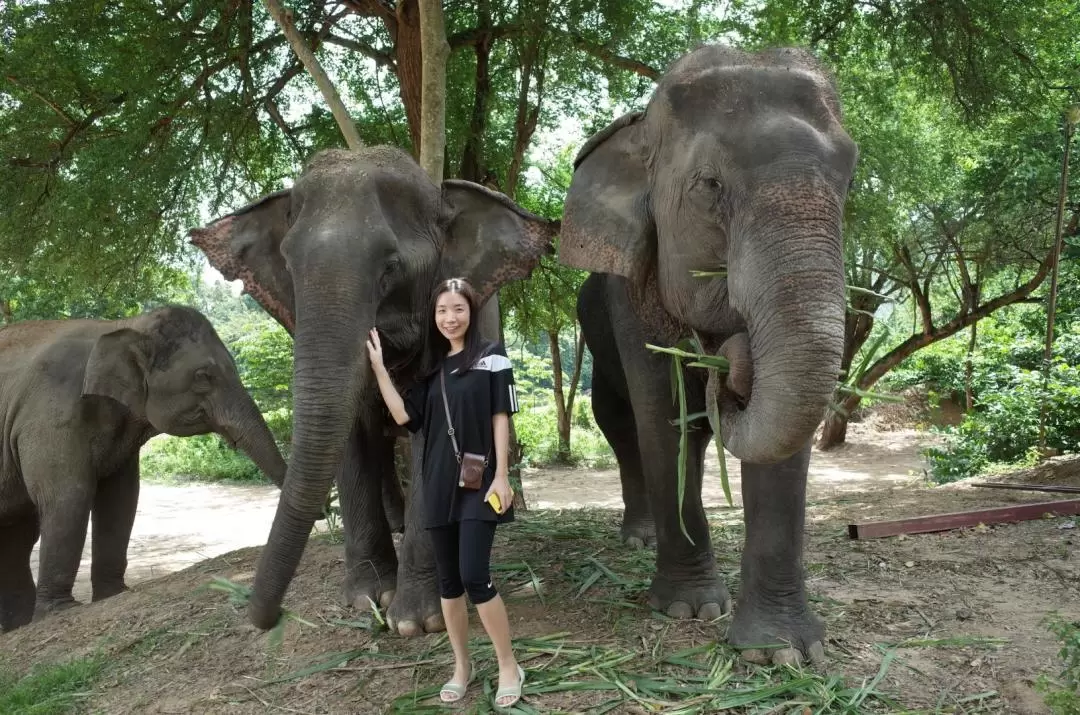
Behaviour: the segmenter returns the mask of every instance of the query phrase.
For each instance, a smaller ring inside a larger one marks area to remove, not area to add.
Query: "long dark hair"
[[[439,283],[434,290],[429,303],[428,326],[425,336],[423,355],[418,377],[425,379],[436,373],[442,365],[450,349],[450,343],[439,330],[435,322],[435,318],[437,303],[441,295],[448,292],[459,293],[468,303],[470,314],[469,323],[464,340],[462,369],[467,370],[478,360],[487,346],[481,337],[478,324],[480,307],[478,295],[470,284],[463,278],[451,278]]]

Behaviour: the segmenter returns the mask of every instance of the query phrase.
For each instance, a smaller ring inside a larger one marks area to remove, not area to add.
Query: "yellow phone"
[[[498,495],[498,493],[493,491],[488,497],[487,501],[496,512],[499,513],[501,512],[501,501]],[[513,489],[511,488],[510,493],[511,501],[513,497]]]

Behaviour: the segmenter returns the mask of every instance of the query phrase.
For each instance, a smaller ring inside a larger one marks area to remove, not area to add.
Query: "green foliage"
[[[538,395],[532,398],[521,397],[521,411],[514,415],[514,424],[517,437],[523,447],[525,465],[532,467],[543,467],[556,463],[558,454],[558,432],[555,406],[549,395]],[[571,449],[571,464],[596,469],[605,469],[614,467],[616,463],[609,445],[592,418],[588,396],[580,395],[575,402],[574,418],[575,428]]]
[[[0,663],[0,713],[19,713],[23,715],[62,715],[78,709],[78,703],[86,698],[94,681],[101,675],[106,665],[104,655],[97,654],[56,664],[36,665],[20,677],[8,663]]]
[[[1035,686],[1045,694],[1046,704],[1051,707],[1055,715],[1080,715],[1080,621],[1068,621],[1057,614],[1053,614],[1046,619],[1046,626],[1062,644],[1059,656],[1063,662],[1063,668],[1060,677],[1055,680],[1041,675]]]
[[[972,361],[972,384],[977,404],[957,427],[943,429],[944,445],[927,450],[933,479],[942,483],[975,475],[996,464],[1028,465],[1038,458],[1036,452],[1040,404],[1048,402],[1047,445],[1064,453],[1080,451],[1080,323],[1066,324],[1066,332],[1058,332],[1049,381],[1045,384],[1041,373],[1044,323],[1040,326],[1039,308],[1024,306],[1011,309],[980,323],[980,346]],[[962,402],[965,388],[966,334],[934,344],[909,358],[888,377],[888,386],[894,389],[923,385],[930,394]]]
[[[140,454],[140,467],[143,478],[151,480],[186,481],[267,482],[265,478],[250,459],[241,453],[230,448],[219,436],[212,434],[182,438],[163,436],[153,439],[144,446]]]

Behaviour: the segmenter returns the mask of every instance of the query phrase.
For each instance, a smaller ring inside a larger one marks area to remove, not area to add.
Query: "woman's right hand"
[[[385,370],[382,350],[377,328],[371,328],[367,342],[367,348],[372,367],[377,374]]]

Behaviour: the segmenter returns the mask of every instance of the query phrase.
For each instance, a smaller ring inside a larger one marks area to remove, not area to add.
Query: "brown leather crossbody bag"
[[[469,452],[463,452],[459,449],[448,405],[445,378],[445,369],[440,369],[440,377],[442,397],[448,428],[447,432],[451,439],[455,456],[460,466],[457,486],[472,490],[478,490],[482,488],[483,475],[489,461],[487,456]]]

